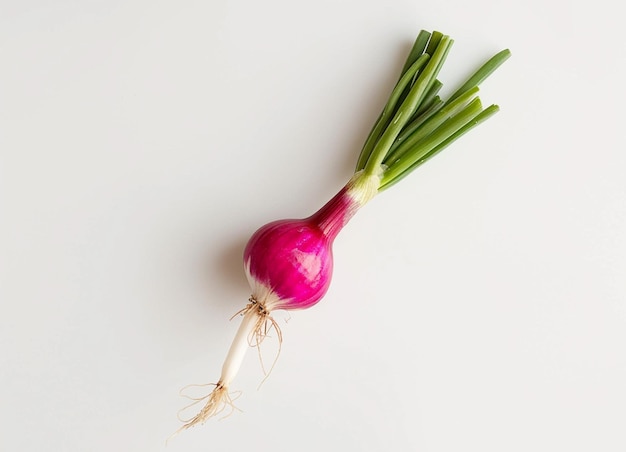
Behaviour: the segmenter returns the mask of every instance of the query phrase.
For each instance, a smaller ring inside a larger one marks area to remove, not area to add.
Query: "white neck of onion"
[[[228,386],[240,369],[243,359],[247,350],[252,343],[253,337],[259,321],[261,317],[257,309],[249,309],[244,315],[238,330],[229,350],[222,368],[222,374],[219,382],[224,386]]]

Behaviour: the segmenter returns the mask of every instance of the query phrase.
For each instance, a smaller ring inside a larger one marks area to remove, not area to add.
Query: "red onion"
[[[276,309],[297,310],[312,307],[325,295],[330,285],[333,267],[332,245],[337,235],[358,210],[378,193],[390,187],[472,128],[499,110],[494,104],[484,109],[477,95],[479,84],[510,56],[510,52],[505,50],[497,54],[487,62],[444,102],[437,94],[442,85],[436,78],[452,43],[450,38],[437,32],[430,33],[422,31],[418,36],[397,83],[389,99],[366,141],[358,160],[354,176],[330,201],[314,214],[304,219],[275,221],[260,228],[253,234],[244,251],[244,269],[253,292],[246,307],[239,312],[243,318],[223,365],[221,376],[213,391],[207,396],[193,400],[206,403],[199,413],[185,422],[179,431],[204,421],[233,404],[228,391],[249,346],[258,346],[273,327],[277,333],[280,346],[282,335],[270,313]]]

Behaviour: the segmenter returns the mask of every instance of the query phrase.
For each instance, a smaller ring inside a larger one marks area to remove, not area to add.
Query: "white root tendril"
[[[281,350],[283,337],[282,332],[278,324],[267,309],[253,297],[250,297],[248,305],[242,310],[238,312],[235,316],[239,314],[246,315],[247,310],[258,310],[258,318],[255,326],[248,339],[249,346],[257,348],[258,355],[264,377],[259,385],[259,389],[271,373],[279,357]],[[261,351],[260,345],[269,335],[272,329],[276,331],[278,342],[278,351],[268,371],[265,366]]]
[[[180,390],[180,395],[183,397],[193,401],[184,407],[177,413],[178,420],[184,423],[168,440],[180,433],[180,432],[198,424],[203,424],[207,419],[220,414],[227,408],[231,410],[222,419],[230,416],[236,410],[241,411],[234,405],[234,401],[241,395],[240,391],[233,394],[229,393],[227,385],[217,384],[206,384],[202,385],[194,384],[186,386]],[[195,387],[204,387],[207,386],[216,386],[210,393],[200,397],[193,397],[184,393],[188,388]],[[206,400],[204,407],[195,415],[189,418],[183,418],[182,413],[188,409]]]
[[[181,389],[180,395],[193,401],[179,411],[178,418],[184,424],[174,433],[172,437],[185,430],[198,424],[202,424],[210,418],[218,415],[230,407],[230,412],[223,417],[229,417],[235,410],[239,410],[233,403],[239,396],[241,392],[229,393],[229,385],[236,375],[240,367],[247,348],[256,347],[258,351],[264,378],[259,386],[266,380],[277,362],[280,353],[282,342],[282,333],[277,323],[270,314],[264,304],[251,297],[247,306],[235,314],[231,319],[241,315],[243,319],[230,348],[222,368],[222,374],[218,383],[201,385],[195,384],[189,385]],[[278,343],[278,352],[270,368],[267,372],[261,355],[260,345],[269,335],[273,328],[276,332]],[[195,397],[185,394],[186,390],[193,387],[206,387],[215,386],[210,393],[200,397]],[[204,401],[204,406],[196,415],[186,419],[181,416],[182,412]]]

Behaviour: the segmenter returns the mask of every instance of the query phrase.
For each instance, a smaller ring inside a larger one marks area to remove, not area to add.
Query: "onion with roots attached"
[[[202,409],[193,417],[185,421],[179,431],[203,422],[229,407],[234,408],[230,392],[232,383],[250,346],[258,347],[271,329],[277,331],[279,346],[282,341],[282,333],[270,313],[276,310],[297,310],[309,308],[321,300],[329,288],[333,269],[333,242],[338,234],[355,213],[378,193],[391,186],[472,128],[499,110],[494,104],[484,109],[477,95],[479,84],[510,56],[508,49],[501,51],[484,64],[457,91],[444,101],[437,94],[443,84],[436,79],[453,41],[442,33],[421,31],[418,36],[389,99],[366,141],[358,160],[354,175],[344,187],[316,213],[305,219],[279,220],[263,226],[252,235],[244,251],[244,267],[252,292],[247,305],[236,314],[243,318],[223,364],[221,376],[210,395],[197,399],[195,403],[204,402]]]

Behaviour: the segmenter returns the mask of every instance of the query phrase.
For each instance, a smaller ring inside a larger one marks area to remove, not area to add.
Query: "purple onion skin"
[[[350,194],[348,187],[345,187],[317,212],[308,218],[303,219],[274,221],[260,228],[253,234],[244,251],[244,261],[253,290],[259,283],[271,290],[273,300],[258,300],[259,294],[252,294],[260,303],[266,303],[268,309],[284,309],[289,310],[309,308],[321,300],[328,290],[332,278],[333,264],[332,244],[337,235],[360,206]]]

